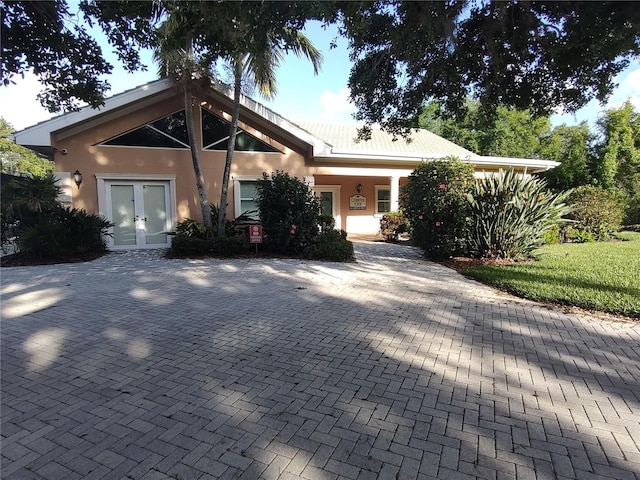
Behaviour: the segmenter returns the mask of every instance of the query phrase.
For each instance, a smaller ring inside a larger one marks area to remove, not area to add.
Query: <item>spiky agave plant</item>
[[[474,256],[488,258],[516,259],[530,256],[531,252],[542,243],[543,234],[555,225],[563,221],[563,217],[572,210],[565,202],[570,192],[553,193],[547,189],[546,181],[519,173],[512,169],[489,175],[477,182],[474,191],[467,195],[471,210],[472,223],[468,247]]]

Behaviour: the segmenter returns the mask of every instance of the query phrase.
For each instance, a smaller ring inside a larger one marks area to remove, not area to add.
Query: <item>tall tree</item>
[[[276,95],[276,70],[284,58],[286,52],[292,52],[298,57],[303,56],[311,60],[316,75],[320,68],[323,57],[306,36],[297,30],[286,27],[282,31],[284,38],[280,38],[273,32],[267,32],[266,43],[257,42],[253,45],[245,45],[245,51],[239,49],[227,58],[233,71],[234,83],[234,93],[231,123],[221,190],[220,205],[218,220],[217,231],[219,237],[225,237],[226,208],[228,201],[228,187],[235,146],[240,109],[241,92],[243,80],[247,80],[257,86],[262,96],[270,98]],[[252,26],[247,24],[243,27],[248,29]]]
[[[310,58],[316,73],[321,63],[321,54],[300,31],[316,7],[312,4],[287,4],[279,2],[237,2],[233,3],[203,2],[176,2],[167,4],[168,17],[159,30],[158,35],[159,48],[156,56],[161,65],[162,73],[170,72],[185,96],[186,122],[197,186],[205,225],[211,227],[210,209],[193,128],[193,102],[204,97],[211,85],[213,67],[219,59],[227,61],[233,73],[233,101],[231,125],[221,189],[221,196],[217,229],[218,236],[224,237],[229,179],[235,146],[239,118],[241,94],[244,81],[256,85],[263,96],[269,97],[275,94],[275,73],[287,52]]]
[[[38,97],[42,104],[52,112],[77,109],[83,101],[96,108],[101,105],[110,86],[105,78],[112,70],[112,65],[104,59],[102,48],[93,36],[89,27],[96,21],[104,28],[110,43],[116,50],[125,67],[130,71],[142,68],[138,49],[149,45],[153,30],[160,13],[156,2],[106,2],[82,0],[78,10],[70,8],[66,0],[34,1],[12,1],[3,0],[0,8],[2,49],[0,77],[3,85],[14,83],[31,70],[44,86]]]
[[[594,168],[595,178],[600,185],[606,188],[618,188],[625,193],[629,207],[626,216],[626,223],[640,223],[640,113],[636,111],[632,103],[627,100],[624,105],[619,108],[606,110],[599,118],[597,124],[600,135],[599,141],[596,146],[598,154],[598,161]]]
[[[621,108],[606,110],[599,118],[597,124],[600,135],[600,141],[597,146],[600,159],[600,165],[597,170],[599,174],[597,178],[600,184],[606,188],[618,186],[631,194],[640,172],[640,114],[635,109],[632,103],[627,100]]]
[[[549,117],[536,117],[528,110],[519,110],[502,106],[497,107],[494,118],[489,118],[483,113],[480,102],[476,100],[466,99],[465,114],[455,119],[455,112],[447,111],[439,102],[430,102],[423,108],[418,120],[418,125],[422,128],[426,128],[439,135],[476,153],[483,155],[529,158],[541,158],[541,140],[551,132]]]
[[[198,33],[199,24],[197,20],[204,17],[203,12],[196,11],[188,4],[178,4],[171,8],[168,17],[160,26],[157,32],[157,46],[154,51],[154,60],[159,64],[159,73],[161,77],[170,77],[183,94],[185,114],[185,124],[201,211],[204,225],[210,229],[213,228],[210,205],[200,159],[200,150],[196,141],[194,114],[194,100],[207,92],[211,85],[211,72],[216,56],[211,54],[213,49],[220,46],[214,43],[206,56],[201,53],[197,58],[194,52],[195,37]]]
[[[541,147],[540,154],[542,158],[558,161],[560,165],[541,174],[547,181],[549,187],[555,190],[565,190],[576,187],[590,184],[593,177],[591,167],[593,163],[593,135],[586,121],[571,127],[564,124],[557,126],[545,137],[541,138]]]
[[[382,1],[342,3],[343,32],[351,39],[351,55],[354,62],[349,81],[352,99],[358,108],[357,118],[369,124],[377,123],[390,132],[403,134],[416,123],[422,105],[429,99],[441,99],[450,111],[463,112],[467,96],[473,95],[480,100],[484,111],[491,114],[499,104],[523,110],[531,107],[535,115],[547,115],[560,106],[574,112],[593,98],[604,101],[614,88],[613,78],[629,64],[630,59],[640,56],[640,10],[634,2],[500,2],[469,0],[452,2]]]
[[[15,175],[16,174],[29,174],[40,177],[54,172],[54,163],[45,158],[43,158],[31,150],[16,144],[16,143],[8,138],[14,130],[13,126],[0,116],[0,169],[3,173]]]

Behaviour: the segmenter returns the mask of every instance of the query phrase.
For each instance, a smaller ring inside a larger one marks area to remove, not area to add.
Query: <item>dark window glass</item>
[[[146,125],[103,143],[103,145],[126,146],[154,147],[175,148],[187,148],[177,141],[172,139],[153,129]]]
[[[156,121],[150,124],[150,125],[167,134],[180,142],[184,143],[185,145],[189,145],[186,123],[185,113],[184,111],[180,111]]]
[[[188,148],[189,143],[186,128],[186,120],[184,110],[173,114],[140,127],[134,130],[101,143],[104,145],[121,146],[157,147],[170,148]]]
[[[203,109],[202,112],[202,121],[203,141],[204,147],[208,149],[221,150],[221,149],[226,150],[226,140],[223,147],[220,146],[219,142],[226,139],[229,135],[230,123],[211,113]]]
[[[203,143],[205,149],[226,151],[228,143],[230,124],[231,123],[203,109],[202,118]],[[251,135],[242,129],[238,129],[236,137],[235,146],[235,151],[256,152],[278,152],[278,150],[265,142]]]

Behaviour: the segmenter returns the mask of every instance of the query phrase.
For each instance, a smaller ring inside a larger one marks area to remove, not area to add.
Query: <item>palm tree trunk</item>
[[[221,198],[220,202],[217,229],[218,237],[225,238],[225,228],[228,198],[228,187],[232,162],[235,146],[240,108],[240,99],[242,78],[243,64],[242,59],[240,58],[235,60],[234,71],[234,95],[231,124],[226,155],[226,160],[221,189]]]
[[[201,208],[203,217],[203,222],[206,227],[212,228],[211,210],[207,195],[206,189],[199,156],[199,152],[195,137],[194,128],[193,108],[192,103],[193,98],[188,88],[185,86],[185,111],[186,125],[194,171],[196,179],[196,184]]]

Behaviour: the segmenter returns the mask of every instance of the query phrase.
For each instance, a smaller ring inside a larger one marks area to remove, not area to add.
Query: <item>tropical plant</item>
[[[53,174],[51,173],[41,176],[28,176],[17,178],[7,183],[2,189],[2,212],[3,222],[8,224],[19,222],[21,226],[30,226],[40,222],[45,212],[54,208],[58,205],[58,197],[62,191]]]
[[[212,228],[210,206],[200,159],[199,150],[195,137],[194,116],[194,98],[207,90],[211,84],[210,72],[212,59],[203,55],[199,59],[194,56],[192,32],[183,33],[184,37],[176,37],[175,33],[177,29],[184,28],[185,18],[179,18],[180,10],[176,9],[173,13],[158,29],[158,46],[154,51],[154,60],[159,64],[159,76],[164,77],[170,77],[182,92],[184,97],[185,119],[186,130],[196,182],[196,187],[204,224],[208,228]],[[182,41],[182,45],[176,43]]]
[[[576,236],[568,235],[570,240],[579,241],[590,238],[600,241],[610,239],[613,235],[621,230],[626,207],[625,196],[621,191],[609,190],[593,186],[584,186],[575,189],[567,199],[572,206],[572,210],[568,217],[573,220],[572,227],[572,232],[586,232]]]
[[[94,214],[90,214],[83,210],[64,206],[58,205],[47,212],[46,218],[35,224],[21,227],[18,234],[18,245],[21,253],[32,258],[43,259],[63,259],[67,257],[90,255],[97,255],[106,252],[106,244],[105,239],[108,228],[113,225],[103,217]]]
[[[222,210],[218,218],[218,236],[224,237],[225,233],[224,227],[226,218],[226,210],[229,180],[235,147],[240,109],[240,102],[243,80],[248,80],[259,89],[261,95],[266,98],[273,98],[276,93],[276,84],[275,73],[284,58],[285,53],[291,52],[299,57],[303,56],[310,60],[314,69],[314,73],[318,73],[323,57],[306,36],[299,31],[285,26],[280,38],[273,32],[267,32],[266,39],[256,39],[255,43],[242,45],[242,48],[233,53],[226,58],[233,72],[233,103],[229,139],[227,143],[227,148],[224,171],[222,181],[220,203]],[[244,24],[244,28],[250,27]]]
[[[291,254],[299,254],[305,251],[313,242],[319,231],[319,219],[321,204],[307,184],[285,172],[277,171],[271,175],[264,173],[262,179],[257,181],[256,188],[257,192],[256,199],[265,236],[265,246],[276,252]]]
[[[474,173],[473,166],[465,163],[456,158],[450,158],[446,160],[421,163],[411,174],[406,185],[401,189],[400,206],[411,227],[411,235],[415,244],[423,249],[427,258],[437,260],[465,252],[469,220],[468,215],[469,205],[465,197],[474,185]]]
[[[563,217],[570,212],[570,208],[565,202],[570,192],[556,193],[549,191],[544,180],[527,176],[510,169],[496,174],[487,175],[475,184],[474,190],[466,195],[470,208],[471,223],[468,248],[475,257],[513,259],[526,257],[543,242],[545,233],[555,225],[563,221]]]
[[[11,181],[3,188],[2,205],[2,243],[13,239],[21,254],[38,259],[61,259],[72,256],[103,253],[106,249],[105,237],[108,228],[113,225],[103,217],[81,210],[61,205],[57,198],[61,190],[52,174],[41,177],[23,177]]]

